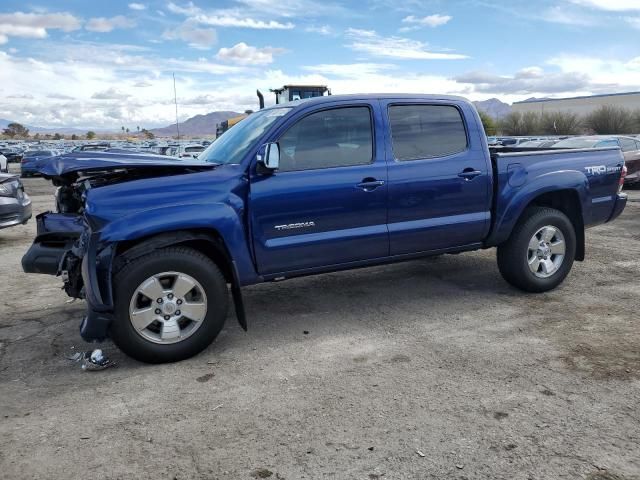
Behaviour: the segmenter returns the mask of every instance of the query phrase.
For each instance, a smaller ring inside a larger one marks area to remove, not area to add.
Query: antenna
[[[178,143],[180,140],[179,124],[178,119],[178,110],[177,97],[176,88],[175,77],[175,73],[173,73],[173,80],[174,94],[174,98],[176,117],[176,121],[177,137]]]

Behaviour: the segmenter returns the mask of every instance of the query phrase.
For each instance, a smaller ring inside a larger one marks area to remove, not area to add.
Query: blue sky
[[[318,83],[330,85],[334,93],[380,92],[454,93],[476,100],[496,97],[509,103],[534,96],[554,97],[640,90],[640,0],[404,0],[374,0],[364,1],[318,0],[136,1],[53,1],[39,2],[4,0],[0,6],[0,117],[40,126],[69,126],[102,128],[153,127],[170,123],[174,120],[172,74],[176,75],[181,119],[215,110],[242,110],[256,107],[256,87],[264,92],[287,83]]]

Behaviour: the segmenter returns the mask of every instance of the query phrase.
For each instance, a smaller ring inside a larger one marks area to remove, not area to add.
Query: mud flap
[[[248,330],[245,311],[244,306],[237,268],[236,262],[232,260],[232,265],[233,281],[231,287],[236,314],[238,322],[244,331]]]

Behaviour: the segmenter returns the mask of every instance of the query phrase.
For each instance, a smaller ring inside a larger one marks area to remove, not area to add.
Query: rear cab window
[[[394,157],[398,162],[433,158],[448,156],[468,150],[468,142],[466,130],[462,115],[458,108],[452,105],[432,105],[422,104],[400,105],[389,105],[388,111]]]

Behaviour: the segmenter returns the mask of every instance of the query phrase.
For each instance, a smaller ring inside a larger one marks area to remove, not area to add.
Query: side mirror
[[[280,156],[279,147],[278,143],[266,143],[260,150],[258,154],[257,159],[260,165],[268,170],[277,170],[279,167]]]

